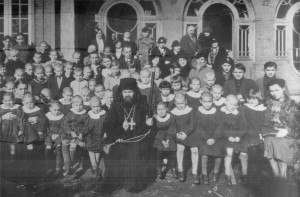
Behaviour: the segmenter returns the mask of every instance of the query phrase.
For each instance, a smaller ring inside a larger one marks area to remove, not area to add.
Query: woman
[[[298,149],[296,140],[300,138],[300,130],[299,111],[296,103],[284,94],[285,86],[285,82],[283,79],[279,79],[275,78],[269,82],[267,86],[269,89],[271,97],[267,102],[267,110],[265,114],[264,121],[262,129],[263,136],[265,136],[264,144],[265,148],[264,155],[269,161],[273,171],[275,177],[279,177],[285,179],[287,178],[287,167],[295,164],[298,156],[296,156]]]

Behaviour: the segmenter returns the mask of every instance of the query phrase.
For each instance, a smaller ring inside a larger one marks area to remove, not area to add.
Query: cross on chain
[[[135,124],[137,123],[133,122],[133,118],[131,118],[131,121],[127,124],[130,125],[130,130],[133,130],[133,126],[137,125]]]

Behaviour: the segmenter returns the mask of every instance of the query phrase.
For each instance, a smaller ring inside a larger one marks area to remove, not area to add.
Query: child
[[[31,63],[27,63],[26,65],[25,63],[25,72],[23,76],[24,81],[25,81],[29,84],[34,78],[34,74],[33,69],[34,71],[34,67]]]
[[[41,63],[44,63],[49,61],[50,60],[49,53],[48,48],[49,50],[49,44],[45,41],[41,41],[39,47],[39,51],[41,54]]]
[[[122,59],[123,58],[122,49],[122,41],[121,40],[117,40],[115,43],[115,54],[114,54],[116,58],[117,61],[118,59],[118,61]]]
[[[35,66],[41,66],[44,64],[40,61],[42,61],[41,53],[39,52],[35,52],[33,56],[33,60],[32,65]]]
[[[182,78],[179,76],[176,76],[172,77],[170,81],[171,84],[171,88],[174,95],[181,90],[182,84]]]
[[[127,66],[131,74],[135,73],[137,69],[135,62],[136,61],[131,60],[127,62]],[[146,69],[148,68],[143,68]]]
[[[111,69],[111,74],[107,75],[107,77],[105,77],[104,84],[105,88],[108,89],[112,89],[115,85],[119,84],[120,78],[120,66],[118,61],[112,61],[110,71]]]
[[[23,34],[22,33],[18,33],[15,37],[16,45],[13,46],[13,48],[19,50],[20,52],[20,59],[24,64],[28,63],[31,56],[31,50],[29,45],[25,43],[25,38]]]
[[[188,57],[186,55],[182,54],[180,55],[179,55],[178,59],[178,63],[181,68],[180,76],[183,77],[188,77],[190,70],[191,70],[190,67],[188,63]]]
[[[181,90],[186,93],[187,92],[189,91],[190,87],[189,88],[190,82],[189,78],[185,77],[182,77],[182,81],[181,85],[182,83]]]
[[[177,179],[178,178],[176,166],[176,143],[175,141],[176,137],[174,133],[175,127],[175,120],[174,116],[168,113],[168,108],[165,102],[159,102],[157,105],[157,115],[155,115],[156,123],[155,123],[158,130],[155,139],[154,144],[153,146],[157,149],[156,153],[157,169],[157,178],[159,179],[163,179],[165,175],[162,169],[162,163],[163,159],[167,158],[168,159],[168,163],[170,167],[173,174],[173,177]]]
[[[52,94],[50,90],[51,89],[46,88],[42,89],[39,97],[40,99],[39,98],[39,103],[36,105],[41,108],[41,110],[45,113],[49,112],[50,103],[52,100]]]
[[[74,68],[79,68],[83,69],[84,65],[81,59],[81,53],[79,52],[74,52],[72,56],[73,60],[73,63],[72,64]]]
[[[70,83],[70,86],[73,90],[73,94],[74,96],[79,95],[80,95],[82,88],[87,87],[88,87],[88,82],[82,78],[84,76],[82,76],[83,74],[82,69],[78,68],[77,67],[74,71],[74,75],[72,76],[76,79]]]
[[[266,109],[267,109],[263,104],[263,99],[261,95],[261,93],[258,89],[250,89],[247,99],[246,98],[247,103],[245,103],[243,107],[245,114],[247,122],[247,138],[248,146],[249,166],[249,170],[251,173],[253,178],[260,177],[261,175],[259,172],[259,168],[261,167],[260,162],[262,159],[263,154],[262,153],[263,147],[261,146],[263,142],[261,129],[263,125],[263,121],[265,116]]]
[[[8,76],[12,76],[15,72],[15,70],[19,68],[24,69],[24,65],[26,65],[21,61],[20,60],[19,55],[20,55],[18,50],[16,49],[12,49],[10,52],[8,59],[8,60],[5,65],[7,69],[7,72]]]
[[[62,64],[56,63],[54,66],[54,70],[55,76],[50,77],[47,82],[47,89],[48,87],[51,91],[53,95],[53,99],[56,100],[62,98],[62,92],[64,88],[69,86],[70,84],[70,83],[63,74],[63,68]]]
[[[91,96],[94,96],[95,87],[97,84],[96,80],[94,79],[90,79],[88,82],[88,88],[89,88],[91,92]]]
[[[44,67],[45,69],[45,76],[47,80],[51,78],[53,75],[53,67],[50,65],[48,65]]]
[[[104,93],[104,97],[103,99],[105,103],[105,104],[101,106],[101,109],[105,110],[107,113],[110,108],[113,101],[113,91],[109,89],[106,89]]]
[[[85,66],[83,69],[83,79],[88,82],[92,77],[92,68],[89,66]]]
[[[20,105],[14,103],[15,99],[13,93],[8,92],[3,95],[2,105],[0,105],[0,114],[1,118],[0,127],[1,127],[0,138],[2,142],[6,142],[10,143],[10,155],[15,155],[15,143],[17,143],[21,141],[21,134],[23,133],[22,129],[21,120],[21,111]]]
[[[183,183],[185,180],[183,164],[184,153],[185,147],[189,147],[191,151],[192,167],[192,172],[193,180],[194,184],[200,184],[199,178],[197,174],[198,169],[198,165],[199,155],[198,156],[199,138],[198,133],[194,132],[194,112],[191,107],[187,106],[187,101],[185,97],[184,93],[175,93],[175,103],[176,107],[171,112],[175,117],[175,126],[174,133],[176,134],[177,150],[177,160],[179,179]]]
[[[51,154],[53,147],[55,150],[56,163],[55,168],[55,175],[56,175],[60,174],[61,170],[62,149],[61,139],[62,127],[62,126],[64,115],[60,110],[60,103],[56,101],[51,101],[50,104],[49,112],[45,114],[47,119],[49,123],[49,127],[47,131],[47,135],[45,140],[46,150],[45,149],[46,156],[47,166],[51,166],[50,162],[49,164],[49,159],[51,158]]]
[[[15,85],[15,93],[14,91],[15,99],[15,103],[18,104],[22,105],[24,96],[27,92],[28,94],[28,87],[27,83],[22,80],[19,80],[14,83]]]
[[[85,146],[84,139],[89,130],[89,120],[90,120],[86,110],[84,109],[83,105],[83,101],[82,97],[77,95],[72,98],[72,107],[64,119],[62,129],[63,127],[62,140],[62,147],[63,155],[65,166],[65,171],[63,175],[65,176],[70,174],[71,161],[72,162],[73,162],[75,157],[76,149],[76,148],[78,144],[81,148]]]
[[[73,91],[72,88],[68,87],[65,87],[62,94],[63,98],[59,99],[59,101],[61,104],[61,109],[60,109],[63,114],[67,114],[70,110],[72,106],[71,103],[73,95]]]
[[[20,68],[19,68],[17,69],[16,69],[13,76],[11,76],[7,77],[6,81],[15,81],[22,80],[24,75],[24,70]],[[28,82],[24,80],[23,80],[26,84]]]
[[[203,92],[210,92],[212,88],[213,84],[214,85],[216,78],[215,79],[215,74],[213,70],[205,72],[204,77],[205,86],[202,86],[201,89]]]
[[[221,85],[223,87],[226,81],[231,80],[229,79],[233,79],[232,71],[233,69],[234,64],[234,60],[232,58],[228,57],[226,57],[226,58],[221,66],[222,69],[220,70],[223,71],[215,74],[217,74],[216,78],[216,82],[214,83]]]
[[[8,81],[6,80],[9,76],[7,74],[7,70],[5,66],[2,64],[0,64],[0,75],[3,76],[3,80]]]
[[[194,78],[192,78],[191,81],[190,86],[191,90],[186,93],[187,100],[188,102],[188,106],[193,107],[191,108],[196,109],[198,108],[200,104],[200,100],[199,100],[201,96],[202,92],[200,89],[201,85],[200,79],[196,77]]]
[[[92,52],[90,55],[91,65],[89,65],[91,69],[92,72],[91,73],[92,77],[96,79],[97,83],[103,83],[102,70],[101,66],[99,62],[99,56],[97,52]],[[111,58],[109,63],[110,64],[111,62]]]
[[[222,97],[223,91],[223,89],[221,85],[217,84],[216,84],[214,85],[213,85],[211,90],[210,93],[212,94],[213,98],[213,102],[214,108],[215,106],[218,110],[219,109],[225,105],[226,98]]]
[[[111,69],[112,57],[109,55],[103,55],[101,60],[101,64],[102,68],[103,68],[101,74],[102,72],[102,76],[103,82],[107,76],[111,74]]]
[[[221,119],[220,113],[213,105],[213,98],[211,94],[206,92],[201,95],[200,101],[202,106],[198,107],[195,117],[196,123],[196,130],[195,132],[199,133],[201,146],[199,148],[199,154],[201,155],[202,169],[202,181],[205,185],[209,185],[210,182],[209,177],[207,170],[208,160],[208,156],[214,157],[214,168],[213,172],[212,181],[217,182],[219,179],[219,173],[223,152],[224,146],[223,148],[222,131],[218,129]]]
[[[5,83],[4,92],[8,92],[13,93],[15,92],[15,82],[13,81],[9,81]]]
[[[171,74],[163,79],[166,81],[169,81],[170,83],[171,78],[175,76],[180,76],[181,74],[181,70],[182,70],[181,66],[177,63],[173,63],[172,66],[171,70],[172,70]]]
[[[232,168],[232,163],[231,165],[233,155],[235,151],[239,152],[239,157],[241,161],[242,170],[242,174],[241,179],[243,182],[247,182],[248,178],[247,177],[247,171],[248,161],[247,148],[248,144],[246,140],[246,132],[247,124],[245,115],[244,111],[239,106],[239,100],[237,96],[231,94],[226,97],[226,101],[225,106],[220,109],[221,113],[221,120],[220,128],[223,132],[224,142],[225,140],[226,155],[224,160],[225,170],[225,176],[226,184],[230,186],[232,185],[231,178],[231,174],[233,173]]]
[[[73,66],[71,62],[66,62],[64,65],[64,72],[65,70],[64,74],[67,79],[71,82],[76,79],[73,77]]]
[[[89,55],[84,58],[83,62],[84,66],[87,66],[91,64],[90,55],[92,52],[96,52],[97,49],[95,45],[89,45],[87,50],[89,54]]]
[[[54,50],[51,50],[49,55],[50,59],[50,60],[45,63],[44,66],[51,65],[55,64],[53,63],[58,63],[62,64],[62,61],[59,60],[59,56],[58,51]]]
[[[36,100],[39,100],[39,95],[41,91],[41,90],[47,87],[47,80],[44,76],[44,67],[40,66],[36,66],[34,72],[35,77],[30,83],[31,91]]]
[[[80,96],[83,98],[83,102],[84,108],[87,112],[88,111],[91,109],[90,106],[90,100],[89,102],[90,98],[90,89],[87,87],[83,87],[85,88],[82,88]]]
[[[104,152],[103,151],[104,139],[103,141],[104,136],[103,123],[106,117],[106,111],[101,109],[101,100],[96,96],[95,96],[90,99],[90,106],[91,110],[88,113],[88,114],[90,118],[90,125],[92,129],[88,132],[86,139],[86,147],[84,147],[88,150],[92,167],[92,171],[93,177],[97,177],[98,174],[100,174],[99,166],[102,156],[104,156],[100,154]]]
[[[161,74],[160,68],[158,67],[153,67],[155,76],[154,79],[154,81],[157,86],[158,87],[163,80],[160,76]]]
[[[13,40],[11,36],[7,35],[5,35],[2,39],[3,47],[0,52],[0,62],[1,64],[5,64],[8,60],[8,58],[10,54],[10,52],[12,48],[12,40]]]
[[[162,101],[163,102],[167,105],[168,111],[170,111],[175,107],[174,104],[174,94],[171,94],[171,84],[167,81],[162,81],[159,86],[160,92],[160,97],[158,97],[158,101]]]
[[[95,96],[98,96],[101,100],[102,104],[104,104],[105,103],[103,99],[104,97],[105,88],[104,87],[102,84],[97,84],[95,87],[95,93],[94,91]]]

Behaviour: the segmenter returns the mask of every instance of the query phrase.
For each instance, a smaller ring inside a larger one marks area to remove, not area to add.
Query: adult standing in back
[[[180,41],[180,45],[185,54],[187,54],[189,59],[189,61],[194,57],[196,52],[200,49],[200,44],[196,37],[195,32],[195,28],[192,24],[191,26],[188,26],[187,30],[187,34],[182,37]]]

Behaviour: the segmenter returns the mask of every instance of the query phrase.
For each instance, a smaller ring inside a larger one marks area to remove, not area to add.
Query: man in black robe
[[[147,119],[148,109],[147,99],[140,93],[135,79],[131,78],[123,78],[120,82],[116,96],[104,122],[104,131],[107,133],[106,148],[110,146],[105,164],[105,171],[103,180],[100,189],[94,190],[94,191],[102,193],[110,193],[116,190],[124,189],[130,192],[140,192],[153,180],[152,177],[155,177],[155,172],[151,173],[151,157],[153,149],[152,133],[150,133],[150,127],[152,124],[152,119]]]

